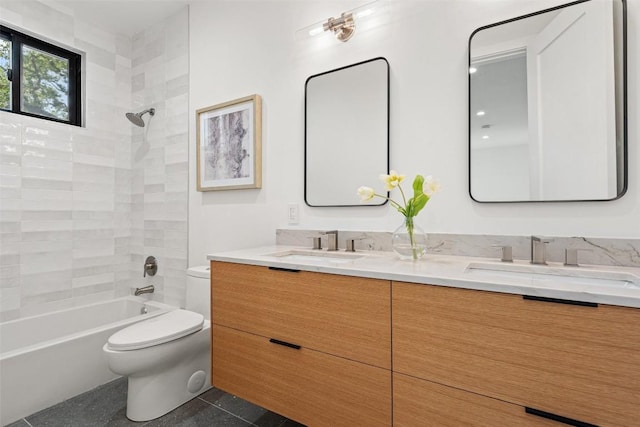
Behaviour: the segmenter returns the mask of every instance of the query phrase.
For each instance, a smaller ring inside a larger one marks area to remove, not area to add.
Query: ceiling
[[[130,37],[173,14],[188,4],[190,0],[56,0],[55,3],[71,10],[76,18],[92,23],[110,32],[126,35]]]

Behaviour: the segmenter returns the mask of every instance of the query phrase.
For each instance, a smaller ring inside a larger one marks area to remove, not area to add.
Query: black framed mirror
[[[385,58],[380,57],[310,76],[305,85],[305,202],[310,206],[317,207],[382,205],[387,202],[377,198],[368,202],[360,203],[356,191],[360,186],[369,185],[377,179],[380,174],[388,173],[389,167],[389,65]]]
[[[607,201],[619,198],[627,191],[626,23],[626,0],[581,0],[482,27],[473,32],[469,41],[469,194],[477,202]]]

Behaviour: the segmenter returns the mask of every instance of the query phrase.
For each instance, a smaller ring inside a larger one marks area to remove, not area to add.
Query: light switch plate
[[[287,214],[288,224],[292,224],[291,225],[300,223],[299,222],[299,205],[296,203],[289,203],[288,206]]]

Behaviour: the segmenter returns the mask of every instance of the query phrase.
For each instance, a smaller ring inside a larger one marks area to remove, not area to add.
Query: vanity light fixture
[[[339,18],[335,18],[331,17],[323,24],[323,31],[332,31],[334,34],[337,40],[344,42],[348,41],[353,35],[355,31],[355,22],[354,18],[353,13],[343,12]]]
[[[489,136],[488,135],[484,135],[483,134],[482,139],[485,140],[489,139]]]
[[[485,115],[485,111],[480,110],[481,111],[479,111],[475,114],[478,116],[483,116]]]
[[[324,21],[319,22],[299,30],[296,33],[297,38],[302,39],[317,36],[329,32],[333,33],[337,40],[344,42],[348,41],[354,35],[356,28],[356,23],[360,22],[364,19],[379,14],[382,9],[381,4],[382,0],[377,0],[343,13],[337,18],[331,17]]]

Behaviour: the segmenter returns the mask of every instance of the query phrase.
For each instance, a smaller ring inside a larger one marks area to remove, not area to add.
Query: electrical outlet
[[[299,222],[299,205],[296,203],[292,203],[288,204],[288,213],[287,217],[288,221],[288,224],[298,224]]]

